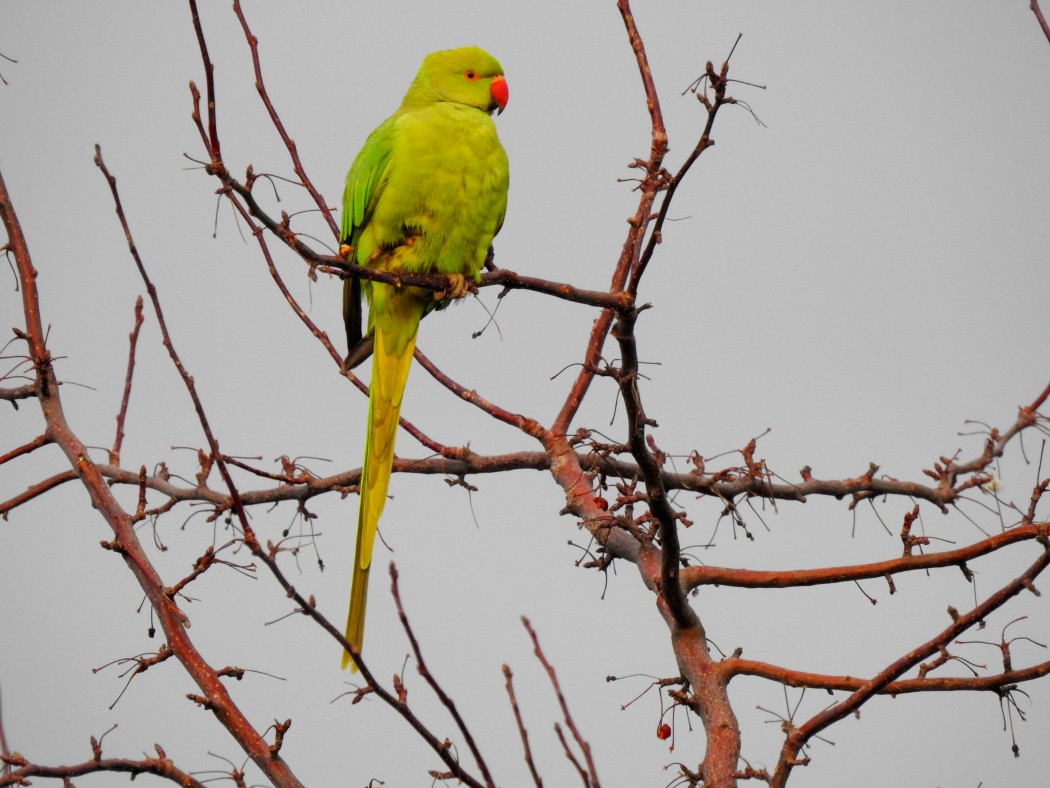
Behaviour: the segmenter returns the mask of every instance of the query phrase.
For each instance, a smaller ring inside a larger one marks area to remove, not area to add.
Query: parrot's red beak
[[[495,76],[490,84],[490,93],[493,100],[498,107],[497,115],[503,112],[507,104],[509,96],[509,89],[506,81],[503,76]]]

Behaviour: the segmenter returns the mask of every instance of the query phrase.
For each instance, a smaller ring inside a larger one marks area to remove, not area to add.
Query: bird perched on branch
[[[505,215],[509,177],[508,159],[499,141],[491,114],[505,109],[509,91],[499,61],[475,46],[428,54],[397,111],[371,133],[349,170],[343,201],[341,252],[351,263],[381,271],[446,276],[450,283],[444,292],[350,278],[344,285],[344,312],[349,352],[345,364],[348,370],[373,355],[364,461],[360,483],[358,525],[346,638],[357,651],[362,647],[369,571],[377,527],[386,498],[401,403],[421,317],[466,294],[469,281],[476,281]],[[367,331],[362,332],[361,293],[369,304]],[[343,668],[351,662],[349,652],[343,652]]]

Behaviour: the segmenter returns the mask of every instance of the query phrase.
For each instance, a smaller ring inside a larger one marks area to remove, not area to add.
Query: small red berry
[[[658,727],[656,735],[658,739],[662,740],[666,740],[671,737],[672,732],[671,728],[668,724],[664,723]]]

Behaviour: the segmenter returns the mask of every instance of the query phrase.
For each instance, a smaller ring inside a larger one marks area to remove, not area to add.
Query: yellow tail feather
[[[373,548],[379,520],[385,503],[394,455],[394,447],[402,399],[414,350],[417,329],[425,303],[409,290],[378,284],[373,285],[372,314],[375,338],[369,401],[369,415],[359,495],[358,526],[351,587],[351,595],[345,637],[359,653],[363,643],[368,582]],[[348,652],[343,652],[342,667],[357,670]]]

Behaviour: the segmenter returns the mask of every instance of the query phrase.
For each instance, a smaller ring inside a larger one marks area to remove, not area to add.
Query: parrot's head
[[[502,112],[507,103],[509,94],[502,67],[494,57],[478,47],[463,47],[456,49],[434,52],[425,57],[419,72],[406,98],[406,102],[415,99],[447,101],[477,108],[489,113],[494,111]]]

